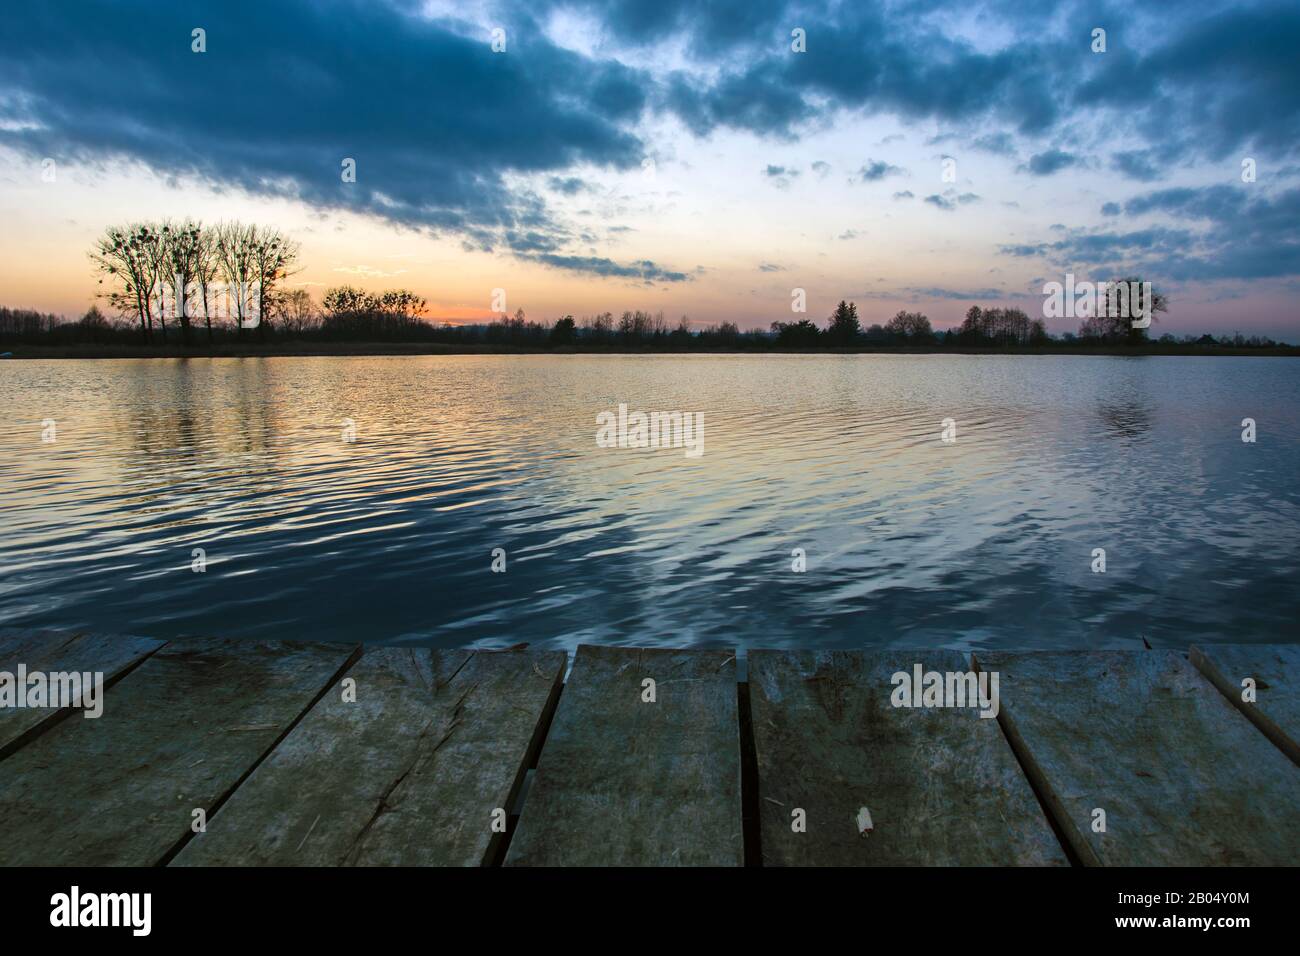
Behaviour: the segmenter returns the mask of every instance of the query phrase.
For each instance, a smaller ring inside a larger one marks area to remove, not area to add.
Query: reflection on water
[[[1105,388],[1098,394],[1098,414],[1113,435],[1122,439],[1138,439],[1149,429],[1154,420],[1154,402],[1151,391],[1149,364],[1144,357],[1110,359],[1108,380]]]
[[[1102,421],[1112,433],[1119,437],[1132,439],[1140,436],[1150,428],[1153,421],[1153,417],[1149,408],[1141,405],[1121,404],[1103,400],[1099,405],[1099,414]]]
[[[599,642],[771,646],[1129,646],[1296,639],[1300,365],[1286,359],[895,356],[466,356],[25,362],[0,364],[0,480],[5,532],[0,541],[0,623],[75,626],[160,636],[187,634],[424,642],[442,645]],[[596,447],[596,415],[624,403],[644,411],[703,412],[707,429],[704,456]],[[1240,442],[1242,417],[1260,423],[1257,444]],[[1107,549],[1107,573],[1090,573],[1092,549]],[[957,420],[957,443],[940,442],[942,419]],[[41,442],[43,419],[57,420],[57,441]],[[492,573],[493,548],[506,549],[506,572]],[[794,549],[806,552],[807,571],[792,571]],[[206,572],[190,570],[196,548],[206,553]],[[356,422],[356,441],[344,441],[344,419]]]

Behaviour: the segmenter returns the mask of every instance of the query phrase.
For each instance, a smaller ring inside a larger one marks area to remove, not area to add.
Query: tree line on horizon
[[[898,345],[917,346],[942,344],[966,347],[1023,348],[1047,347],[1055,342],[1107,345],[1141,345],[1148,341],[1147,329],[1133,328],[1126,307],[1122,308],[1117,284],[1142,283],[1139,278],[1125,278],[1111,285],[1099,304],[1098,315],[1084,318],[1077,333],[1066,333],[1058,339],[1048,332],[1044,319],[1031,317],[1019,308],[970,306],[959,328],[937,333],[924,313],[901,310],[885,323],[862,328],[855,303],[841,300],[832,313],[824,330],[808,319],[788,323],[772,322],[771,332],[779,345],[796,348],[836,347],[841,348],[862,345]],[[1152,289],[1150,308],[1153,320],[1156,314],[1167,311],[1167,299],[1160,293]],[[1195,344],[1191,342],[1178,343],[1173,336],[1161,337],[1168,344]]]
[[[1049,349],[1055,346],[1137,346],[1149,342],[1146,329],[1133,329],[1129,319],[1118,314],[1111,288],[1098,315],[1084,319],[1077,334],[1050,335],[1044,321],[1016,308],[970,306],[960,327],[936,332],[925,313],[902,310],[885,322],[863,327],[855,302],[840,300],[823,327],[808,318],[771,324],[769,330],[742,330],[732,321],[695,329],[685,314],[671,324],[662,311],[605,312],[576,318],[571,313],[551,322],[530,321],[522,308],[487,323],[437,324],[426,320],[427,300],[407,289],[372,292],[345,284],[327,289],[318,304],[305,287],[287,287],[287,279],[297,271],[299,244],[274,228],[228,221],[209,227],[197,222],[165,220],[110,227],[96,240],[90,254],[111,316],[94,304],[78,321],[38,311],[0,307],[0,342],[50,345],[167,344],[169,317],[185,345],[193,345],[195,328],[201,323],[206,343],[247,341],[245,323],[255,314],[256,341],[399,342],[534,349],[707,351],[712,350],[821,350],[867,348],[930,348]],[[1267,337],[1165,335],[1159,338],[1160,345],[1266,348],[1280,345]],[[1151,313],[1168,311],[1165,296],[1153,290]]]
[[[372,293],[345,285],[327,291],[319,306],[305,289],[288,290],[255,341],[269,343],[300,342],[422,342],[469,348],[480,346],[546,350],[750,351],[918,348],[1023,350],[1141,344],[1150,340],[1132,334],[1126,327],[1101,329],[1096,319],[1085,320],[1081,334],[1046,335],[1022,310],[972,306],[960,328],[935,332],[923,312],[901,312],[887,322],[852,331],[851,323],[837,325],[833,314],[825,329],[806,319],[793,323],[776,323],[775,330],[741,330],[731,322],[694,329],[685,315],[671,326],[661,313],[627,312],[617,318],[610,312],[577,318],[569,314],[550,324],[527,319],[522,309],[489,323],[438,326],[422,319],[424,300],[406,289]],[[110,318],[95,304],[79,319],[70,321],[61,315],[0,306],[0,346],[26,345],[73,346],[80,344],[137,346],[151,341],[141,335],[138,316]],[[1273,348],[1286,346],[1263,335],[1161,335],[1156,344],[1165,346],[1221,348]],[[240,332],[232,322],[211,320],[216,342],[240,342]]]

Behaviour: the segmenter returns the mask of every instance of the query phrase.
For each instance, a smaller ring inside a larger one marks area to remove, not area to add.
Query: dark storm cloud
[[[503,169],[549,170],[577,159],[626,166],[641,155],[640,142],[623,126],[640,118],[648,104],[675,113],[698,134],[722,126],[793,138],[806,123],[840,109],[954,121],[998,120],[1006,128],[973,136],[971,148],[1008,156],[1016,151],[1012,132],[1043,133],[1071,106],[1113,107],[1166,149],[1170,133],[1199,151],[1220,151],[1251,139],[1289,153],[1296,148],[1300,105],[1300,10],[1288,2],[1202,10],[1201,4],[1135,5],[1131,16],[1113,17],[1099,4],[1056,2],[1047,7],[1074,10],[1070,21],[1111,22],[1109,50],[1102,56],[1076,55],[1078,38],[1042,31],[1048,9],[999,0],[976,5],[981,16],[1015,36],[1003,49],[980,48],[942,32],[944,3],[804,0],[560,0],[507,4],[510,53],[492,55],[483,28],[421,19],[414,3],[307,0],[226,3],[71,0],[16,6],[0,24],[8,88],[31,96],[34,112],[63,121],[84,120],[87,142],[127,115],[144,128],[116,135],[120,148],[157,147],[161,135],[151,110],[188,104],[231,115],[212,129],[259,133],[288,118],[282,150],[292,151],[305,131],[311,147],[333,126],[338,140],[376,133],[376,148],[403,141],[410,152],[439,143],[438,158],[480,158],[483,180]],[[683,38],[689,56],[710,68],[652,79],[648,72],[563,50],[544,39],[539,26],[556,9],[576,10],[629,48]],[[1134,147],[1115,156],[1116,169],[1139,178],[1154,172],[1153,157]],[[194,23],[209,29],[209,54],[192,56],[185,38]],[[468,184],[463,161],[449,182],[428,186],[456,200]],[[808,53],[790,51],[793,27],[806,31]],[[184,148],[191,123],[181,114],[172,123]],[[1142,30],[1143,17],[1159,19],[1159,31]],[[270,165],[306,173],[284,158]],[[392,160],[395,174],[417,164]],[[1037,173],[1054,152],[1038,155]]]
[[[668,78],[663,99],[666,108],[677,115],[694,134],[704,136],[721,126],[725,126],[790,139],[794,138],[794,127],[812,116],[812,111],[801,94],[786,84],[781,76],[757,67],[747,73],[728,75],[707,86],[683,71]]]
[[[1056,120],[1058,110],[1051,72],[1031,69],[1014,49],[985,52],[912,19],[888,17],[882,4],[866,2],[851,4],[792,4],[784,17],[763,19],[764,29],[745,38],[752,55],[732,60],[746,66],[724,71],[718,79],[701,80],[683,72],[675,77],[665,101],[698,134],[721,126],[788,138],[811,119],[841,108],[895,114],[914,119],[970,120],[994,116],[1026,132],[1044,131]],[[791,52],[789,29],[796,26],[807,30],[807,53]],[[731,27],[738,37],[745,27],[739,22]],[[715,63],[720,47],[712,49]]]
[[[558,248],[573,236],[545,201],[512,177],[537,174],[553,196],[584,192],[575,168],[631,169],[653,150],[642,138],[646,118],[673,116],[699,137],[728,128],[790,143],[846,114],[938,122],[954,141],[993,155],[1030,157],[1023,169],[1037,177],[1101,166],[1138,182],[1153,182],[1174,166],[1253,155],[1263,168],[1283,168],[1300,150],[1300,12],[1295,2],[1229,3],[1213,0],[1113,5],[1085,0],[984,0],[973,5],[925,0],[717,0],[501,0],[509,52],[494,55],[484,27],[420,16],[418,3],[375,0],[65,1],[11,4],[0,24],[0,142],[37,157],[138,160],[165,176],[195,174],[220,185],[297,198],[321,208],[343,208],[457,236],[468,247],[589,261]],[[585,55],[551,43],[540,28],[560,8],[586,17],[617,58]],[[1260,261],[1284,267],[1292,235],[1278,218],[1247,231],[1264,242]],[[956,11],[990,27],[977,45],[952,32]],[[1088,26],[1108,26],[1107,53],[1088,52]],[[208,53],[190,53],[190,29],[207,29]],[[340,161],[357,161],[357,183],[340,182]],[[790,32],[806,30],[807,53],[792,53]],[[639,269],[594,257],[586,270]],[[943,210],[962,200],[946,194],[925,200]],[[1183,213],[1166,197],[1161,213]],[[672,72],[658,66],[681,53]]]
[[[1113,36],[1107,53],[1094,58],[1095,72],[1074,91],[1073,102],[1080,106],[1108,107],[1119,111],[1148,142],[1162,144],[1173,154],[1188,153],[1213,159],[1227,156],[1249,145],[1277,154],[1294,154],[1300,144],[1300,39],[1300,7],[1292,2],[1228,4],[1202,14],[1200,5],[1190,5],[1162,19],[1159,31],[1148,31],[1125,44],[1123,35]]]
[[[701,80],[679,73],[668,101],[698,134],[721,125],[779,137],[793,137],[801,126],[836,109],[954,122],[967,129],[982,121],[1002,124],[1005,129],[973,135],[972,148],[1010,157],[1017,152],[1014,133],[1035,135],[1052,131],[1069,112],[1095,107],[1107,114],[1098,129],[1110,143],[1120,138],[1131,146],[1113,157],[1114,168],[1129,178],[1150,182],[1172,160],[1220,157],[1247,144],[1292,156],[1300,144],[1300,8],[1289,2],[1246,4],[1195,2],[1130,4],[1121,15],[1105,4],[1086,2],[1021,3],[991,0],[975,7],[985,20],[1005,26],[1015,38],[1003,49],[980,49],[939,31],[953,4],[925,0],[899,3],[792,3],[785,16],[773,15],[773,4],[726,24],[727,43],[694,44],[697,54],[722,69],[718,79]],[[1108,24],[1108,52],[1094,56],[1088,48],[1089,31],[1044,33],[1055,12],[1066,10],[1068,23]],[[1041,151],[1026,168],[1036,175],[1049,175],[1083,160],[1068,150]],[[720,19],[689,20],[679,4],[669,4],[677,27],[717,36]],[[743,44],[751,53],[740,69],[728,69],[720,53]],[[794,24],[807,30],[808,54],[791,53],[788,32]],[[639,42],[629,29],[623,41]]]
[[[501,242],[525,251],[551,246],[563,233],[538,197],[509,187],[507,175],[566,169],[580,163],[622,169],[637,165],[646,150],[624,122],[641,114],[647,82],[638,72],[613,62],[592,62],[534,36],[510,36],[511,53],[493,54],[486,33],[459,34],[450,25],[422,19],[380,2],[279,0],[275,3],[110,2],[82,1],[14,6],[0,21],[0,103],[11,122],[0,128],[0,142],[34,155],[93,161],[117,157],[143,162],[164,175],[192,174],[257,193],[293,196],[313,205],[376,215],[393,222],[461,235],[469,248],[488,249]],[[207,53],[191,52],[191,29],[206,29]],[[581,180],[556,178],[550,184],[562,192],[575,193]],[[356,183],[340,180],[343,159],[356,161]]]
[[[695,55],[712,56],[753,44],[761,38],[781,33],[788,37],[790,27],[797,24],[790,20],[787,0],[712,0],[704,5],[696,0],[566,0],[553,4],[539,4],[534,0],[528,0],[517,6],[536,12],[545,5],[579,10],[600,21],[603,27],[623,43],[641,45],[657,43],[677,35],[685,35]]]

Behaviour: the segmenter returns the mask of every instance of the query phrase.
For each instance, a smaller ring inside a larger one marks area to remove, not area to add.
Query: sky
[[[79,316],[100,291],[86,252],[107,226],[147,219],[242,220],[276,225],[301,243],[301,270],[290,280],[319,296],[332,285],[411,289],[429,301],[429,318],[458,321],[491,319],[494,291],[538,321],[634,308],[754,329],[805,317],[823,321],[841,298],[856,300],[864,325],[919,308],[941,329],[959,323],[968,306],[1016,306],[1041,316],[1044,282],[1143,276],[1169,298],[1155,334],[1252,333],[1300,343],[1300,4],[1167,1],[1123,4],[1053,0],[790,2],[783,0],[591,0],[507,2],[384,0],[55,0],[10,6],[0,25],[0,304]],[[1078,319],[1052,318],[1052,332],[1075,331]],[[797,288],[806,294],[807,316],[791,312]]]

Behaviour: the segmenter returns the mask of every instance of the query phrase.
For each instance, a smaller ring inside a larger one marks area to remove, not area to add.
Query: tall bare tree
[[[254,276],[257,283],[256,296],[259,317],[259,338],[264,338],[271,317],[277,310],[281,293],[280,282],[293,273],[300,247],[298,243],[283,236],[276,228],[253,226],[251,234],[251,256]]]
[[[183,342],[187,345],[191,343],[191,333],[189,304],[191,292],[197,288],[203,240],[201,226],[189,220],[175,225],[165,222],[161,229],[169,274],[165,283],[170,280],[177,317],[181,325]]]
[[[149,269],[149,277],[147,297],[151,313],[156,312],[163,343],[167,340],[165,291],[169,280],[171,233],[171,226],[165,220],[162,224],[148,223],[140,228],[139,236]]]
[[[226,292],[236,325],[238,336],[242,338],[245,321],[250,317],[252,285],[256,278],[256,268],[254,260],[254,246],[256,238],[256,228],[236,222],[220,223],[216,228],[215,235],[217,258],[221,275],[227,285]]]
[[[304,288],[297,288],[282,294],[279,309],[282,325],[290,335],[300,335],[305,332],[314,331],[320,324],[315,304],[309,291]]]
[[[123,315],[136,315],[140,323],[142,337],[147,341],[152,338],[153,330],[151,297],[156,276],[151,228],[143,223],[110,227],[96,241],[90,253],[91,260],[101,275],[99,283],[110,282],[110,287],[105,296],[113,308]]]
[[[202,309],[209,345],[213,340],[213,335],[211,319],[211,297],[214,291],[212,287],[221,271],[216,230],[200,226],[195,251],[195,281]]]

